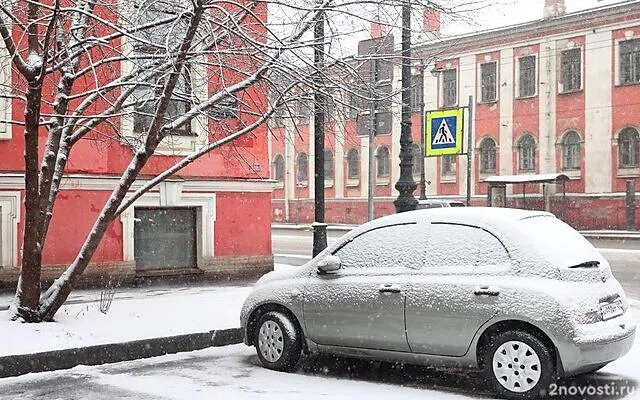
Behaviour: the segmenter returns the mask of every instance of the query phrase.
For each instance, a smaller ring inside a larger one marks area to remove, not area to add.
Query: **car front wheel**
[[[297,363],[301,355],[302,345],[302,336],[288,316],[281,312],[275,311],[270,311],[262,315],[259,320],[254,342],[256,347],[258,357],[264,367],[275,370],[282,371],[291,370]]]
[[[555,375],[555,365],[552,352],[544,342],[528,332],[516,331],[509,331],[498,334],[491,338],[484,359],[485,374],[496,392],[506,398],[515,400],[544,398]]]

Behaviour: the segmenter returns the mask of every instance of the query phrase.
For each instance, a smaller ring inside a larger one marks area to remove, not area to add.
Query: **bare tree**
[[[117,0],[3,0],[0,4],[0,31],[6,56],[0,59],[0,66],[10,68],[13,79],[0,94],[24,109],[23,118],[8,123],[24,128],[25,209],[21,267],[14,308],[14,318],[29,322],[51,321],[87,267],[110,224],[138,198],[165,179],[204,155],[251,132],[265,122],[277,108],[286,108],[299,92],[326,88],[313,88],[313,74],[325,74],[323,81],[348,92],[347,75],[357,76],[357,69],[333,48],[326,71],[314,71],[309,51],[313,43],[308,34],[320,12],[330,12],[341,17],[366,21],[372,18],[353,11],[355,7],[393,7],[402,0],[359,2],[324,0],[310,3],[251,0],[142,0],[129,2]],[[97,143],[130,147],[132,156],[75,258],[57,280],[43,292],[41,286],[42,256],[57,197],[71,151],[79,143],[87,140]],[[216,127],[202,146],[133,192],[133,183],[161,144],[170,143],[176,132],[187,129],[194,124]],[[240,126],[225,124],[223,116],[242,105],[245,118]],[[338,36],[358,30],[337,28],[325,39],[333,44]],[[133,135],[123,133],[123,120],[136,120]],[[256,91],[272,93],[265,104],[251,95]],[[216,80],[215,90],[197,90],[196,80],[206,88],[211,78]],[[277,10],[273,15],[277,23],[267,24],[267,7]],[[38,143],[41,135],[47,135],[44,148]],[[288,76],[286,84],[277,79]]]

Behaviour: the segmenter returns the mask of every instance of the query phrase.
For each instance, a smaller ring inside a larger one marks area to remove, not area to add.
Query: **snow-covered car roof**
[[[492,232],[502,243],[513,259],[524,261],[531,273],[542,275],[548,273],[545,269],[552,266],[566,267],[580,263],[586,257],[590,260],[606,262],[587,240],[575,231],[573,236],[569,230],[573,229],[548,212],[494,207],[446,207],[448,208],[425,209],[390,215],[368,222],[353,230],[327,248],[324,253],[331,253],[343,243],[370,230],[392,225],[416,223],[444,223],[474,226]],[[566,246],[557,246],[554,241],[561,243],[566,242],[571,244]],[[526,223],[537,219],[549,219],[549,221],[539,221],[535,223]],[[558,230],[557,236],[549,230]],[[446,241],[446,237],[438,239]]]

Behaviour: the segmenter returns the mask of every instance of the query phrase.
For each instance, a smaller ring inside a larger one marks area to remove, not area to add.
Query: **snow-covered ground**
[[[393,398],[406,399],[425,399],[492,398],[478,373],[441,371],[420,367],[407,366],[400,368],[387,364],[328,358],[304,359],[295,373],[289,374],[270,371],[260,367],[254,349],[240,344],[141,360],[91,367],[80,366],[70,370],[31,374],[18,377],[0,379],[0,398],[97,399],[129,398],[135,399],[297,399],[303,397],[308,400],[333,398],[342,399],[358,396],[373,399]],[[0,312],[0,356],[138,339],[237,327],[240,308],[251,286],[201,286],[188,288],[127,289],[119,293],[106,315],[99,312],[97,302],[69,305],[62,308],[55,323],[39,324],[22,324],[6,321],[9,312]],[[620,392],[606,399],[640,399],[640,367],[640,336],[632,351],[623,358],[605,367],[601,372],[559,382],[570,390],[592,390],[614,388]],[[76,294],[76,300],[91,300],[96,291]],[[640,302],[633,301],[636,322],[640,320]],[[583,396],[571,398],[597,399],[605,397]],[[623,395],[620,391],[633,391],[632,395]]]
[[[100,290],[80,290],[73,292],[69,299],[73,304],[64,305],[56,315],[56,321],[52,323],[32,324],[22,324],[9,321],[10,315],[8,310],[0,311],[0,356],[22,354],[144,339],[210,331],[216,329],[237,328],[240,324],[239,317],[242,304],[251,289],[251,285],[235,286],[220,286],[201,284],[193,287],[157,286],[146,288],[122,288],[117,292],[106,315],[99,311]],[[8,306],[12,299],[12,294],[0,295],[0,306]],[[276,264],[275,269],[293,267],[285,264]]]
[[[355,360],[312,357],[304,358],[294,373],[280,373],[261,368],[253,349],[243,344],[94,367],[79,366],[70,370],[49,372],[0,379],[0,398],[31,400],[46,398],[50,400],[61,399],[187,399],[191,400],[208,399],[238,400],[269,399],[279,400],[368,399],[441,400],[495,398],[482,382],[482,376],[477,372],[450,371],[410,366],[399,367],[385,363],[371,363]],[[615,388],[618,392],[609,396],[555,396],[550,398],[583,400],[602,399],[636,399],[640,397],[640,388],[636,388],[640,381],[640,343],[636,341],[636,345],[630,354],[606,367],[604,371],[557,382],[555,389],[558,394],[562,390],[593,390]]]
[[[26,375],[20,377],[0,379],[0,397],[17,398],[24,400],[40,399],[46,393],[46,399],[110,399],[117,398],[138,399],[240,400],[269,399],[279,400],[346,399],[351,398],[421,400],[427,399],[442,400],[462,399],[468,396],[420,388],[404,387],[393,382],[383,383],[374,378],[381,373],[374,371],[368,377],[354,378],[336,376],[333,371],[300,370],[294,373],[281,373],[268,370],[259,366],[255,352],[242,344],[221,348],[215,348],[193,352],[95,367],[77,367],[70,370]]]
[[[239,315],[242,304],[251,287],[203,287],[181,290],[169,289],[161,291],[142,291],[138,294],[132,293],[125,297],[115,298],[106,315],[99,311],[99,302],[90,302],[63,306],[56,315],[56,322],[37,324],[23,324],[9,321],[9,311],[0,311],[0,356],[29,353],[101,344],[208,331],[212,330],[239,327]]]

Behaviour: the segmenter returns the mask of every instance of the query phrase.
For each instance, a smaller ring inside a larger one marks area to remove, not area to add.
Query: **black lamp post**
[[[324,33],[325,15],[325,11],[319,13],[314,25],[314,61],[315,73],[313,77],[314,85],[314,149],[315,153],[314,162],[315,166],[314,187],[315,219],[313,225],[313,249],[312,254],[314,257],[327,247],[327,242],[326,225],[324,221],[325,207],[324,184],[324,127],[326,100],[323,90],[323,81],[322,77],[324,65],[324,43],[325,37]],[[320,0],[316,3],[322,6],[322,0]]]
[[[402,49],[401,53],[402,57],[402,100],[400,150],[400,177],[395,186],[399,193],[398,197],[394,202],[397,213],[408,211],[415,210],[418,203],[413,194],[417,187],[416,183],[413,179],[412,167],[413,165],[411,127],[411,113],[410,98],[411,76],[411,41],[410,37],[411,31],[411,23],[410,25],[411,13],[410,0],[403,0],[402,7]]]

